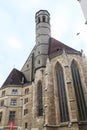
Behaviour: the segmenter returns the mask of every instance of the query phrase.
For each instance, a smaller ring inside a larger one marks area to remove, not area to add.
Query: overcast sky
[[[87,57],[87,51],[86,53],[87,47],[87,25],[85,25],[85,19],[82,12],[79,2],[76,0],[0,0],[0,86],[1,86],[13,68],[17,68],[17,69],[21,70],[22,67],[30,53],[35,44],[35,14],[38,10],[42,9],[44,10],[48,10],[51,16],[51,36],[64,43],[80,51],[82,48]],[[75,34],[80,33],[79,36]]]

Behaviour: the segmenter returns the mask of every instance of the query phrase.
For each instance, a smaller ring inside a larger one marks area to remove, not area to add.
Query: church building
[[[51,36],[50,17],[50,13],[46,10],[40,10],[35,14],[36,30],[36,42],[34,47],[26,61],[20,71],[15,68],[10,73],[0,89],[0,130],[87,130],[87,58],[83,54],[83,52],[74,49],[57,40]]]

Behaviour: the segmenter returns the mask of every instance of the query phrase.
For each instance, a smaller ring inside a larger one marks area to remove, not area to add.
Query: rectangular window
[[[3,106],[4,106],[4,100],[2,100],[0,105]]]
[[[14,111],[10,111],[9,116],[9,121],[15,121],[15,116],[16,112]]]
[[[10,105],[16,106],[17,104],[17,100],[15,99],[11,99],[11,101]]]
[[[3,91],[2,92],[2,96],[5,96],[6,92],[5,90]]]
[[[28,114],[28,109],[24,109],[24,115]]]
[[[12,89],[12,95],[17,95],[18,94],[18,90],[16,89]]]
[[[29,92],[29,88],[26,88],[25,90],[25,94],[28,94]]]
[[[25,129],[28,127],[28,123],[26,121],[25,125]]]
[[[2,119],[2,112],[0,112],[0,123]]]
[[[25,98],[24,100],[24,104],[28,103],[28,98]]]

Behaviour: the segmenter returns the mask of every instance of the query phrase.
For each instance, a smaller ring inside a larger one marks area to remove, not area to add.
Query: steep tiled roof
[[[27,82],[27,81],[23,73],[18,70],[14,68],[11,72],[2,86],[2,87],[6,87],[8,85],[21,85]]]
[[[64,51],[62,50],[65,50],[65,52],[70,53],[81,54],[81,52],[74,49],[68,46],[57,40],[53,38],[50,38],[49,43],[49,48],[48,55],[50,56],[58,54],[60,54]]]

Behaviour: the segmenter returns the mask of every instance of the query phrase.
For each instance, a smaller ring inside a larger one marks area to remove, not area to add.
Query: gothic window
[[[56,65],[56,72],[57,82],[57,86],[58,90],[57,88],[58,92],[59,103],[60,115],[60,121],[63,122],[69,121],[69,116],[67,102],[66,93],[64,79],[63,70],[60,64],[58,62]]]
[[[42,85],[40,81],[38,83],[37,93],[38,105],[38,116],[42,116],[43,114],[43,106],[42,93]]]
[[[15,113],[17,112],[13,111],[10,111],[9,116],[9,121],[15,121]]]
[[[46,22],[46,19],[44,15],[42,18],[43,23],[44,22]]]
[[[80,75],[79,70],[75,61],[73,59],[72,65],[71,63],[71,68],[73,81],[75,93],[77,102],[78,112],[79,116],[79,120],[83,120],[81,121],[86,120],[87,120],[87,112],[85,100],[83,91],[82,86]]]

